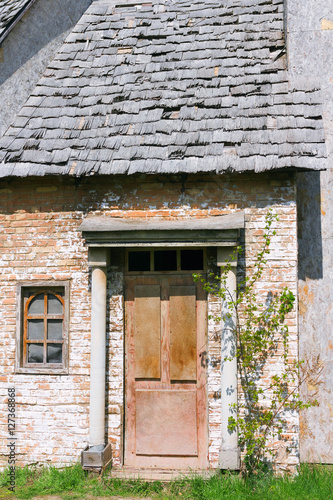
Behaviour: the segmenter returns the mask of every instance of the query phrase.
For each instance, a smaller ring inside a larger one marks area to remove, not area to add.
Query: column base
[[[100,471],[106,468],[109,464],[111,462],[112,456],[111,444],[110,443],[106,445],[85,446],[87,447],[81,452],[81,464],[83,469],[88,470],[96,470]]]
[[[239,470],[240,468],[240,453],[239,449],[235,448],[237,449],[221,449],[219,453],[219,468],[223,470]]]

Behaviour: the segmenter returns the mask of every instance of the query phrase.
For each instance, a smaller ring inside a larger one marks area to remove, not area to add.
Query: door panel
[[[170,377],[172,381],[196,381],[197,343],[196,314],[196,286],[170,286]]]
[[[135,334],[134,338],[135,352],[135,378],[159,379],[161,372],[160,368],[161,334],[161,319],[160,296],[160,286],[156,285],[137,285],[135,288],[135,310],[134,314]]]
[[[208,437],[207,432],[207,405],[205,368],[201,362],[201,353],[206,350],[206,326],[207,318],[205,293],[200,284],[195,284],[191,275],[156,274],[142,276],[126,275],[125,314],[126,335],[125,340],[125,464],[138,467],[203,468],[207,466]]]
[[[154,391],[138,390],[136,393],[136,453],[143,455],[163,455],[172,456],[176,455],[193,456],[197,456],[198,452],[197,447],[196,391]]]

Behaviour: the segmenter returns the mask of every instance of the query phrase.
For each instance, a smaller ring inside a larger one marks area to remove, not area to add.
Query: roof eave
[[[15,171],[15,164],[10,165],[12,166],[7,165],[7,172],[1,169],[1,163],[0,166],[0,182],[11,178],[15,179],[49,177],[73,178],[71,179],[98,176],[98,177],[105,176],[130,176],[143,174],[146,175],[180,175],[185,173],[193,175],[214,174],[219,176],[226,175],[239,175],[248,173],[255,174],[264,174],[282,172],[292,172],[296,173],[305,172],[317,172],[326,171],[328,167],[325,164],[328,158],[323,158],[323,165],[315,167],[308,167],[286,166],[277,168],[273,168],[261,170],[228,170],[218,171],[214,170],[208,171],[203,171],[185,172],[181,171],[175,172],[162,171],[138,172],[134,172],[130,173],[126,172],[116,172],[100,173],[96,172],[84,173],[77,175],[68,172],[53,172],[33,173],[29,172],[25,175],[22,170],[19,172]]]

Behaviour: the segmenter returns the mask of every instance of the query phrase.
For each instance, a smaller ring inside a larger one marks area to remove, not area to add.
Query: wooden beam
[[[245,227],[245,213],[242,211],[225,215],[208,217],[199,219],[187,218],[172,220],[166,220],[159,218],[144,219],[130,218],[123,218],[104,216],[87,216],[78,229],[84,233],[95,232],[93,233],[104,232],[118,232],[122,233],[127,232],[143,231],[147,232],[154,231],[175,231],[214,230],[212,231],[221,230],[240,229]]]

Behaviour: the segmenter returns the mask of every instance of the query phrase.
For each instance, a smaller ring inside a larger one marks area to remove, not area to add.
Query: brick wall
[[[77,180],[56,178],[15,180],[0,182],[0,367],[0,464],[6,467],[7,423],[6,402],[8,386],[15,386],[17,394],[17,456],[19,464],[45,463],[66,464],[75,462],[88,441],[89,413],[90,312],[90,273],[87,264],[87,249],[77,228],[86,215],[93,212],[120,217],[178,217],[185,218],[224,214],[245,209],[247,219],[245,235],[246,265],[250,268],[260,243],[266,214],[271,207],[280,218],[260,290],[264,297],[274,288],[287,285],[296,293],[297,271],[296,216],[294,177],[288,173],[228,176],[203,175],[199,176],[172,176],[94,177]],[[69,375],[39,375],[15,374],[16,300],[16,286],[19,281],[45,280],[70,280],[70,324]],[[112,253],[112,259],[108,274],[108,329],[107,338],[108,360],[108,435],[113,447],[114,465],[120,465],[122,454],[123,389],[124,382],[123,365],[124,328],[123,323],[123,250],[117,250]],[[212,467],[216,467],[221,440],[220,421],[220,354],[219,326],[211,319],[208,326],[209,365],[208,370],[209,434],[209,459]],[[298,439],[298,416],[289,416],[286,433],[293,446],[292,454],[286,457],[284,444],[272,443],[281,447],[280,456],[281,467],[291,467],[297,463]],[[297,317],[295,312],[288,318],[291,337],[291,357],[297,357]],[[219,301],[210,296],[208,306],[210,314],[219,314]],[[215,258],[213,250],[208,252],[211,269]],[[278,366],[272,362],[272,371]]]

